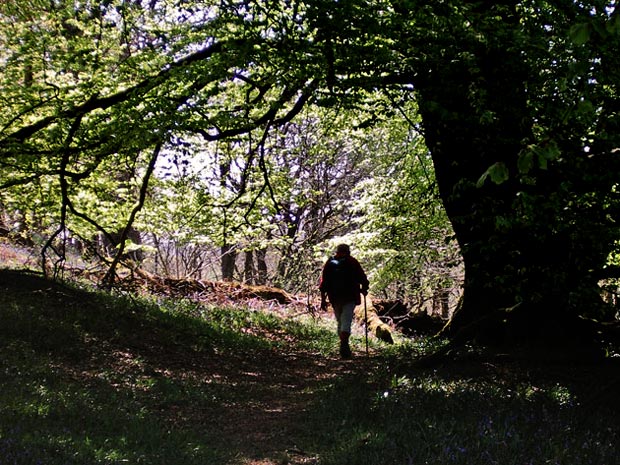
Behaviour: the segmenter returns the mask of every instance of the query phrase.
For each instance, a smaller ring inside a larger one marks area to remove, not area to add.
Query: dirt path
[[[231,463],[249,465],[313,464],[318,462],[312,451],[302,450],[299,440],[309,436],[307,417],[320,401],[320,393],[340,377],[363,376],[377,361],[360,353],[357,358],[344,361],[334,356],[325,356],[296,350],[286,353],[273,350],[263,350],[250,353],[202,354],[177,353],[168,350],[166,354],[145,346],[137,345],[122,352],[130,360],[141,359],[142,370],[151,376],[158,374],[172,380],[188,382],[207,392],[213,391],[217,405],[198,406],[182,401],[177,404],[166,404],[160,412],[170,423],[182,428],[199,427],[218,438],[217,447],[225,447],[236,452],[237,457]],[[118,365],[118,359],[104,362]]]
[[[336,356],[327,356],[292,349],[288,352],[269,350],[240,354],[229,353],[215,360],[210,358],[191,362],[196,367],[190,375],[206,386],[212,380],[225,390],[220,408],[215,412],[209,409],[184,413],[193,417],[190,423],[203,424],[207,428],[218,432],[221,442],[239,454],[239,463],[250,465],[312,464],[318,461],[311,451],[303,450],[298,441],[309,435],[307,418],[320,401],[321,392],[342,377],[356,377],[368,372],[377,361],[360,353],[355,359],[343,361]],[[188,376],[187,368],[180,367]]]
[[[288,354],[272,354],[268,359],[261,356],[261,363],[250,363],[245,365],[242,370],[230,374],[228,381],[232,383],[238,391],[241,398],[247,397],[247,401],[236,405],[228,406],[217,421],[222,427],[223,441],[230,444],[244,458],[242,463],[256,465],[273,465],[277,463],[302,464],[317,463],[317,458],[313,456],[311,451],[302,450],[296,439],[308,435],[305,419],[319,400],[317,392],[341,376],[354,376],[367,369],[371,361],[362,358],[346,361],[303,353],[290,353]]]

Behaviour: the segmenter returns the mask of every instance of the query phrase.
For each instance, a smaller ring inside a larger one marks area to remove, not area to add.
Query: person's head
[[[350,249],[349,245],[345,244],[340,244],[336,247],[335,254],[338,257],[350,256]]]

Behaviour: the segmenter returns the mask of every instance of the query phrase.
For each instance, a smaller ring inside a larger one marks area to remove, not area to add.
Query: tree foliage
[[[413,308],[432,311],[442,308],[446,314],[448,303],[453,308],[462,279],[462,273],[459,249],[439,197],[431,158],[422,136],[415,106],[410,101],[402,105],[393,102],[394,107],[400,107],[402,119],[391,119],[375,128],[372,139],[368,141],[367,152],[375,155],[372,176],[359,185],[355,211],[355,228],[352,233],[352,241],[363,248],[362,256],[372,271],[373,290],[384,292],[386,297],[397,298],[406,302]]]

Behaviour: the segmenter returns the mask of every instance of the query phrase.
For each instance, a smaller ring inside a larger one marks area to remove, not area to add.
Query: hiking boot
[[[348,342],[342,341],[340,345],[340,354],[341,358],[346,359],[348,359],[352,357],[352,353],[349,345]]]

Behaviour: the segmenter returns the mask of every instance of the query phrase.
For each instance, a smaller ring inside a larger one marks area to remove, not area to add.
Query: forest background
[[[614,321],[619,229],[616,222],[618,204],[617,177],[620,16],[615,2],[521,2],[313,1],[32,1],[1,4],[2,113],[0,117],[0,190],[4,233],[41,246],[41,267],[56,274],[67,265],[70,248],[105,265],[101,284],[113,286],[123,260],[162,274],[274,284],[292,291],[313,292],[322,261],[337,242],[350,242],[370,274],[374,292],[449,315],[459,306],[446,333],[449,337],[509,343],[548,339],[550,330],[558,340],[600,344],[600,328],[593,323]]]
[[[461,282],[460,255],[436,189],[431,160],[420,133],[414,103],[406,102],[393,106],[399,117],[378,116],[378,109],[392,107],[387,96],[366,92],[354,106],[326,108],[309,105],[288,121],[258,125],[230,137],[204,135],[205,127],[185,127],[167,133],[165,142],[153,147],[153,137],[181,113],[169,114],[166,121],[150,122],[127,115],[104,130],[102,116],[87,130],[82,117],[76,131],[109,147],[85,147],[72,138],[73,155],[56,159],[52,147],[37,146],[36,154],[19,154],[20,164],[6,161],[2,189],[2,233],[41,248],[44,265],[57,272],[64,267],[93,267],[90,272],[109,266],[117,253],[132,265],[165,277],[236,281],[279,286],[291,292],[316,293],[321,266],[337,242],[350,242],[370,274],[375,294],[407,301],[417,308],[432,302],[447,318],[449,301],[454,306]],[[4,100],[12,103],[16,113],[7,117],[4,134],[10,136],[12,125],[36,117],[32,111],[59,99],[82,99],[75,93],[94,86],[127,85],[127,79],[142,79],[136,68],[138,61],[152,62],[142,54],[160,45],[160,64],[150,63],[153,69],[164,64],[170,46],[160,35],[170,28],[193,27],[218,10],[215,6],[185,7],[153,3],[149,6],[100,4],[58,4],[35,18],[36,4],[5,5],[5,68],[18,74],[5,73]],[[236,70],[221,83],[210,82],[218,88],[209,105],[248,117],[242,106],[258,84]],[[167,97],[155,93],[148,104],[162,105]],[[191,103],[178,102],[179,108],[192,109]],[[50,121],[50,129],[61,130],[57,123]]]
[[[38,265],[51,277],[90,275],[106,290],[143,269],[161,275],[270,284],[312,296],[323,261],[338,242],[349,242],[371,277],[373,295],[399,299],[411,306],[453,316],[439,337],[411,338],[390,346],[370,337],[370,353],[364,354],[364,331],[355,326],[353,361],[338,360],[332,319],[257,311],[253,308],[207,305],[185,299],[96,292],[30,273],[1,270],[0,460],[25,464],[143,463],[326,464],[501,463],[618,464],[618,329],[620,122],[620,11],[616,1],[338,0],[5,0],[0,2],[0,203],[3,235],[36,249]]]

